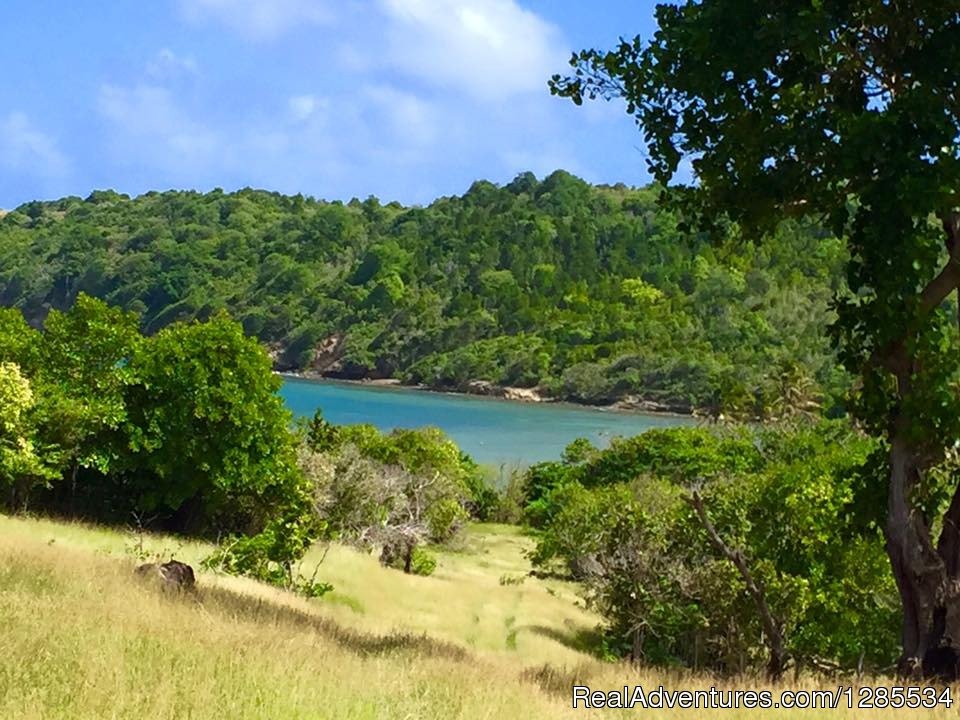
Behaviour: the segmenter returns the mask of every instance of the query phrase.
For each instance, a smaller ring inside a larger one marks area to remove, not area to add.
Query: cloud
[[[371,127],[376,128],[398,147],[409,145],[417,147],[427,145],[437,139],[441,111],[438,107],[412,93],[384,84],[372,84],[362,87],[356,98]]]
[[[522,8],[513,0],[378,0],[389,21],[387,28],[389,65],[442,89],[451,89],[471,95],[482,101],[504,101],[523,93],[544,93],[547,80],[553,73],[563,69],[567,55],[563,39],[558,29],[534,13]]]
[[[565,123],[574,109],[550,97],[545,84],[551,73],[564,70],[568,44],[556,27],[514,0],[369,0],[363,3],[292,0],[178,0],[187,22],[218,24],[251,40],[249,84],[236,83],[230,57],[205,52],[203,74],[191,57],[165,48],[155,55],[137,80],[101,85],[98,101],[107,151],[115,164],[141,183],[138,190],[172,186],[197,188],[253,186],[341,199],[372,194],[405,202],[428,202],[440,195],[464,190],[479,176],[503,182],[530,168],[542,176],[560,167],[589,177],[593,159],[582,140],[609,126],[614,112],[580,113],[592,127],[574,139]],[[262,43],[306,25],[315,26],[309,42]]]
[[[140,164],[146,162],[165,168],[175,168],[187,171],[204,166],[217,158],[222,146],[218,133],[193,117],[181,107],[170,89],[150,84],[139,84],[129,89],[108,84],[101,87],[98,104],[99,111],[112,127],[110,142],[118,158],[123,162]]]
[[[193,23],[215,21],[252,40],[271,40],[305,25],[338,25],[334,58],[349,71],[399,72],[440,90],[453,90],[485,102],[504,101],[523,93],[544,93],[549,76],[565,68],[569,49],[558,28],[512,0],[371,0],[362,5],[349,2],[332,3],[321,0],[179,0],[183,16]]]
[[[69,172],[70,164],[67,158],[59,149],[55,140],[49,135],[36,128],[23,112],[13,112],[0,120],[0,166],[11,171],[43,178],[54,179],[62,178]]]
[[[322,0],[180,0],[181,12],[187,20],[194,23],[215,20],[251,39],[260,41],[275,39],[287,31],[305,24],[328,24],[335,16]]]

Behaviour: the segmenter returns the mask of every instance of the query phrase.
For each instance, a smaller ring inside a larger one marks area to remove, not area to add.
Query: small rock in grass
[[[154,563],[147,563],[139,566],[134,570],[138,576],[145,578],[155,578],[160,581],[162,588],[180,591],[193,591],[195,587],[195,576],[191,565],[174,560],[162,564]]]

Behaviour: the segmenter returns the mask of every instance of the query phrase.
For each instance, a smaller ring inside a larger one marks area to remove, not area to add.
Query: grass
[[[576,589],[565,583],[525,577],[524,549],[528,542],[512,528],[491,525],[471,528],[460,550],[441,554],[436,575],[424,579],[381,568],[375,559],[340,547],[330,550],[318,576],[337,588],[322,600],[307,600],[242,579],[200,573],[200,599],[168,597],[132,580],[132,536],[80,525],[0,516],[0,718],[497,718],[623,717],[702,717],[705,711],[575,711],[570,708],[570,687],[575,681],[606,690],[636,684],[673,688],[760,687],[753,679],[717,683],[709,679],[601,663],[588,653],[595,617],[576,604]],[[210,547],[152,535],[144,540],[144,550],[196,564]],[[769,717],[771,711],[723,711],[722,717]],[[955,710],[921,711],[924,718],[955,716]],[[781,716],[815,718],[826,714],[814,710]],[[869,717],[901,717],[908,712],[871,712]],[[827,713],[846,718],[862,717],[858,710]]]

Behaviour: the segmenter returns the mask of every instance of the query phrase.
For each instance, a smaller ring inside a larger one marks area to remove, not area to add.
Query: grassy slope
[[[0,718],[498,718],[563,718],[583,715],[569,709],[569,686],[575,678],[601,689],[632,683],[676,688],[709,686],[707,678],[664,677],[597,662],[579,649],[596,618],[574,604],[574,587],[527,578],[523,583],[500,585],[500,577],[520,577],[526,569],[521,551],[526,541],[510,528],[491,526],[472,528],[461,552],[443,554],[435,577],[420,578],[381,568],[374,559],[342,548],[332,549],[320,571],[338,590],[322,600],[308,601],[241,579],[201,574],[201,602],[167,598],[130,580],[132,537],[106,530],[0,516]],[[209,548],[161,537],[146,540],[148,550],[196,562]],[[703,717],[704,711],[652,711],[656,717]],[[635,710],[626,714],[651,717],[651,711]],[[822,711],[795,714],[818,718]],[[555,670],[535,672],[548,663]],[[741,714],[724,710],[724,718]]]

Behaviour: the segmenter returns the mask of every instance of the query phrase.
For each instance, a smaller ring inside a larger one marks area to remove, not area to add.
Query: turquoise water
[[[692,420],[686,418],[597,410],[564,404],[528,404],[471,396],[451,395],[394,388],[286,378],[281,393],[291,411],[298,416],[310,416],[320,407],[326,419],[337,424],[371,423],[386,431],[398,427],[436,426],[442,429],[479,463],[498,465],[526,465],[545,460],[558,459],[567,444],[578,437],[586,437],[599,446],[606,446],[614,435],[631,436],[650,428],[692,424]]]

